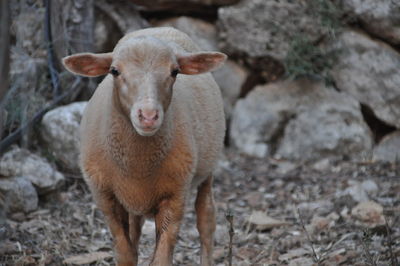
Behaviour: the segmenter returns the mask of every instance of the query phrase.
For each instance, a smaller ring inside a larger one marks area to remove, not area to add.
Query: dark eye
[[[173,69],[171,72],[171,76],[175,78],[179,72],[179,69]]]
[[[120,73],[115,67],[111,67],[109,73],[110,73],[115,77],[119,76],[120,74]]]

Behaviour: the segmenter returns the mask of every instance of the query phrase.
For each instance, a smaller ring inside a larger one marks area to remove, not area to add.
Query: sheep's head
[[[174,84],[179,74],[192,75],[206,73],[219,67],[226,60],[226,55],[216,52],[176,53],[172,47],[164,42],[153,37],[139,37],[129,39],[118,44],[112,53],[100,54],[84,53],[68,56],[63,59],[64,66],[70,71],[79,75],[93,77],[103,75],[108,73],[113,76],[115,89],[122,109],[130,119],[135,130],[142,136],[152,136],[157,132],[163,121],[164,113],[168,110],[172,97]]]

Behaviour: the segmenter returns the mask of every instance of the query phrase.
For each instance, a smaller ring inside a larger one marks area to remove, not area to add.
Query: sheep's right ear
[[[107,74],[109,72],[110,66],[112,62],[112,53],[103,53],[99,54],[89,53],[80,53],[65,57],[61,60],[66,69],[75,74],[83,76],[91,77],[95,77]]]

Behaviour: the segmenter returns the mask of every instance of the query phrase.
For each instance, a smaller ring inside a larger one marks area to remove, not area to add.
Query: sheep
[[[223,64],[228,56],[218,52],[202,52],[186,34],[173,28],[162,27],[139,30],[128,34],[121,39],[111,53],[96,54],[82,53],[68,56],[63,59],[64,66],[71,72],[79,75],[92,77],[106,75],[88,103],[81,121],[81,154],[80,163],[84,177],[99,208],[104,214],[113,237],[115,254],[117,265],[138,265],[138,245],[144,219],[154,219],[156,227],[156,245],[149,265],[172,265],[174,247],[184,211],[185,204],[192,191],[197,188],[195,207],[201,246],[200,265],[212,265],[213,237],[216,225],[214,200],[212,191],[213,173],[219,154],[222,150],[225,131],[225,121],[221,93],[210,72]]]

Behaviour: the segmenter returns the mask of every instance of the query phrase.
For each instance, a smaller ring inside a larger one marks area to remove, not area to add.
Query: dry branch
[[[40,121],[45,114],[56,106],[78,89],[81,81],[81,77],[77,77],[72,85],[69,90],[66,91],[62,94],[56,98],[39,111],[29,120],[25,124],[21,125],[18,129],[9,135],[0,142],[0,155],[12,144],[19,140],[28,129]]]
[[[8,89],[9,83],[9,71],[10,49],[10,36],[9,32],[10,26],[10,16],[9,1],[0,1],[0,82],[0,102]],[[3,131],[3,110],[4,109],[0,108],[0,139]]]

